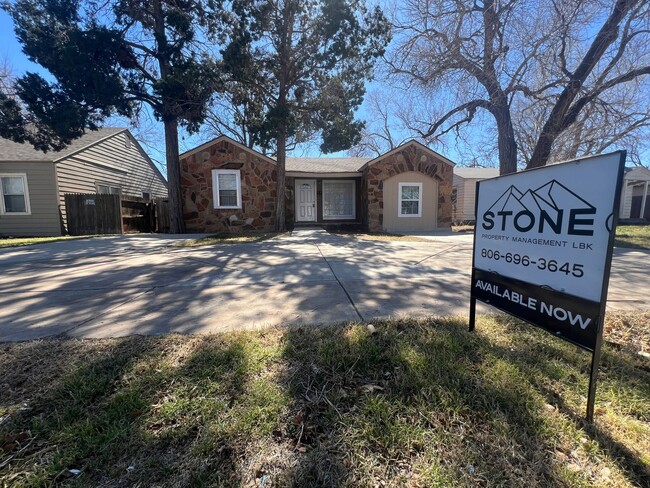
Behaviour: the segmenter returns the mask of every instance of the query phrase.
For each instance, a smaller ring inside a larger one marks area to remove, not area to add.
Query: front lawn
[[[618,226],[616,232],[615,246],[622,247],[645,249],[650,250],[650,225],[627,225],[623,226]]]
[[[372,241],[380,241],[391,242],[395,241],[408,242],[431,242],[430,240],[422,237],[388,233],[371,233],[347,231],[337,231],[331,233],[340,237],[353,238]]]
[[[284,233],[260,232],[248,232],[237,234],[227,233],[223,232],[210,235],[202,238],[189,240],[177,243],[176,246],[181,247],[189,247],[204,246],[224,244],[236,244],[260,242],[278,237],[285,234]]]
[[[25,246],[37,244],[48,243],[66,240],[88,239],[96,236],[60,236],[56,237],[27,237],[5,238],[0,238],[0,248],[15,247]]]
[[[599,383],[595,426],[583,422],[588,376],[588,355],[538,330],[502,316],[479,317],[476,334],[467,333],[465,321],[447,320],[374,322],[374,330],[362,324],[204,336],[133,337],[109,340],[52,340],[0,345],[0,483],[9,486],[53,486],[60,482],[76,486],[445,486],[643,486],[650,478],[650,360],[618,347],[605,346]]]

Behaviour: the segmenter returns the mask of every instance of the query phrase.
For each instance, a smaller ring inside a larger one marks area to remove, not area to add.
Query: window
[[[398,217],[421,217],[422,189],[422,183],[399,183]]]
[[[0,191],[2,195],[0,202],[0,213],[4,214],[27,215],[31,214],[28,192],[27,182],[27,178],[25,174],[5,174],[0,176]]]
[[[114,186],[106,184],[98,184],[100,183],[96,184],[97,189],[97,193],[102,194],[108,194],[121,195],[121,188],[118,186]]]
[[[142,198],[148,200],[152,199],[151,198],[151,193],[149,192],[144,192],[143,190],[142,194]]]
[[[214,208],[242,208],[240,170],[212,170],[213,186]]]
[[[355,181],[347,180],[323,180],[323,189],[322,193],[323,203],[323,219],[327,219],[331,220],[338,219],[351,219],[355,218]]]

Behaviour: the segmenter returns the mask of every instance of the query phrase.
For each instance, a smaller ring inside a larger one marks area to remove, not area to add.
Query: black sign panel
[[[472,296],[479,300],[546,330],[553,334],[590,351],[595,349],[600,326],[600,303],[569,295],[546,288],[478,269],[474,269],[472,277]]]

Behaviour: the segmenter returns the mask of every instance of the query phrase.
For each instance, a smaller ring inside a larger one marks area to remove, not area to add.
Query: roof
[[[497,168],[466,167],[454,167],[454,174],[462,178],[469,179],[484,179],[491,178],[499,176],[499,169]]]
[[[339,173],[358,172],[371,158],[348,157],[334,158],[304,158],[286,157],[286,172],[293,172],[318,173]]]
[[[637,181],[646,181],[650,180],[650,170],[642,166],[637,166],[633,167],[625,167],[625,173],[624,177],[626,180]]]
[[[306,158],[286,157],[285,172],[290,173],[327,174],[345,174],[353,177],[352,173],[361,173],[365,167],[388,156],[403,150],[406,146],[416,145],[450,165],[455,166],[454,162],[416,141],[411,140],[388,152],[374,158],[348,157],[312,157]],[[241,149],[249,152],[271,163],[276,164],[276,160],[264,155],[256,150],[246,146],[225,135],[221,135],[196,147],[180,154],[180,158],[184,159],[221,141],[225,141]]]
[[[52,151],[45,153],[32,147],[29,143],[17,143],[7,139],[0,138],[0,161],[47,161],[45,162],[57,161],[73,154],[106,138],[127,130],[126,128],[112,127],[106,127],[93,131],[89,131],[79,138],[71,142],[67,147],[60,151]]]

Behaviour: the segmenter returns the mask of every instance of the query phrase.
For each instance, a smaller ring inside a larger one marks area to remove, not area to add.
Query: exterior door
[[[296,222],[316,222],[316,180],[297,179],[295,183],[296,205]]]

